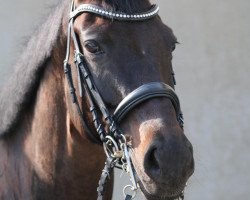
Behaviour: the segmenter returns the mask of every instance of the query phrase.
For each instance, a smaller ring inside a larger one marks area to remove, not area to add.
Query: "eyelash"
[[[84,46],[87,51],[92,54],[98,55],[104,53],[100,46],[97,42],[93,40],[89,40],[89,41],[84,42]]]

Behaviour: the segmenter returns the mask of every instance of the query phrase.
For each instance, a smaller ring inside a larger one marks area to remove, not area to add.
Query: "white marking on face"
[[[165,126],[164,125],[162,118],[161,120],[161,118],[157,118],[155,119],[151,119],[146,121],[142,123],[141,124],[139,128],[140,137],[143,138],[148,137],[148,134],[156,133],[158,131]]]

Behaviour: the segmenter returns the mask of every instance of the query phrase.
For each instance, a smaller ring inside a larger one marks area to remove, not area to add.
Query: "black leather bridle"
[[[64,63],[64,70],[68,83],[69,89],[73,103],[75,104],[81,120],[82,125],[88,136],[93,142],[103,144],[107,156],[107,160],[101,177],[99,182],[98,193],[98,199],[102,199],[103,197],[105,186],[109,173],[111,172],[115,165],[125,165],[130,174],[135,174],[128,152],[129,145],[127,143],[126,138],[119,126],[119,124],[132,109],[143,102],[152,98],[163,97],[170,99],[175,109],[178,121],[181,127],[183,127],[183,119],[180,107],[179,99],[173,89],[167,84],[160,82],[151,82],[143,85],[133,91],[124,98],[119,104],[113,114],[111,114],[105,104],[89,70],[88,64],[84,56],[80,50],[80,46],[73,28],[73,24],[76,17],[85,12],[92,13],[108,19],[123,21],[141,21],[149,19],[157,15],[159,7],[154,4],[148,12],[129,15],[125,13],[116,12],[105,10],[98,6],[90,4],[82,4],[76,8],[73,1],[72,3],[68,28],[67,45],[66,57]],[[73,82],[71,70],[71,66],[69,63],[70,49],[71,37],[73,39],[75,50],[75,63],[78,74],[79,92],[81,97],[84,90],[89,103],[94,125],[98,134],[92,133],[85,120],[76,95],[76,91]],[[134,177],[132,177],[133,186],[136,191],[137,188],[137,184]],[[105,130],[102,120],[103,117],[105,120],[105,125],[109,126],[109,131]],[[132,195],[126,195],[126,199],[132,199]]]

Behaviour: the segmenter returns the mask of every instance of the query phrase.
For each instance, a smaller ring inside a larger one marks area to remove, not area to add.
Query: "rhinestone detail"
[[[153,5],[151,9],[147,12],[139,13],[130,15],[125,13],[112,12],[100,7],[95,5],[85,4],[81,4],[77,9],[70,13],[70,19],[74,18],[80,14],[84,12],[87,12],[94,13],[101,16],[113,19],[122,20],[144,20],[149,19],[156,15],[159,11],[159,6],[155,5]]]

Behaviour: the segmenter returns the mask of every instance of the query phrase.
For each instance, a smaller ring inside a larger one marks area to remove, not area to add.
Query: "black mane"
[[[0,137],[5,135],[13,130],[17,124],[21,117],[24,110],[32,103],[32,99],[35,97],[38,86],[43,73],[45,64],[50,57],[52,49],[58,38],[60,28],[62,24],[63,8],[65,6],[59,5],[55,10],[55,11],[41,27],[34,33],[32,37],[27,44],[26,49],[22,55],[19,59],[15,67],[15,71],[11,75],[9,81],[4,85],[2,90],[0,94]]]
[[[54,12],[42,26],[36,32],[28,43],[26,49],[15,67],[15,71],[12,74],[7,84],[3,86],[3,89],[0,94],[0,137],[4,136],[13,131],[22,117],[23,112],[32,102],[36,95],[36,92],[43,74],[46,62],[50,59],[52,50],[58,39],[59,34],[62,30],[63,16],[65,9],[69,9],[70,0],[64,0],[54,11]],[[145,11],[149,9],[150,4],[148,0],[100,0],[102,6],[117,11],[124,12],[130,14]]]

